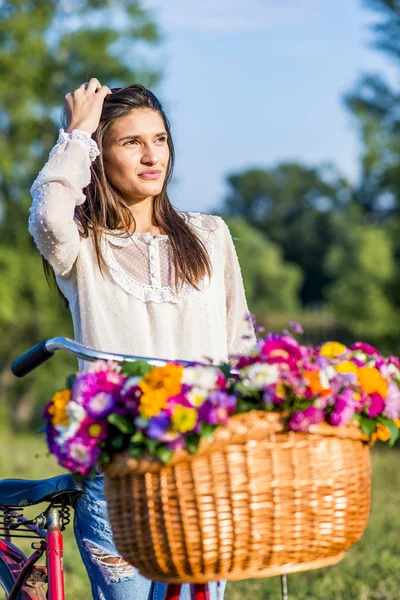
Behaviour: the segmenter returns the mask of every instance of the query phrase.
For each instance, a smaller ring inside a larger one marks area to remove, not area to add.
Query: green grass
[[[370,521],[366,532],[360,542],[350,550],[339,564],[333,567],[289,576],[289,600],[394,600],[400,597],[400,513],[399,508],[400,472],[398,468],[399,450],[378,447],[373,450],[373,501]],[[52,476],[61,472],[53,458],[48,455],[41,435],[25,434],[16,435],[3,427],[0,431],[0,478],[17,477],[39,479]],[[64,537],[65,551],[64,558],[67,600],[87,600],[91,597],[89,583],[73,538],[72,527],[68,527]],[[241,600],[246,597],[255,600],[272,600],[280,598],[280,581],[278,577],[261,580],[249,580],[229,584],[225,596],[226,600]],[[25,542],[24,549],[29,552],[29,544]]]

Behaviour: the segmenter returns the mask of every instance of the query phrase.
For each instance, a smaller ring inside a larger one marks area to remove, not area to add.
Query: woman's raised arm
[[[74,219],[75,207],[85,201],[83,190],[90,182],[90,165],[99,153],[96,143],[91,138],[91,134],[97,129],[105,96],[110,92],[108,87],[100,85],[97,79],[93,79],[73,92],[66,95],[65,100],[68,121],[67,132],[61,130],[57,143],[50,153],[48,160],[31,187],[32,205],[30,210],[29,229],[41,254],[50,262],[57,276],[61,277],[69,275],[78,255],[80,243],[79,231]]]

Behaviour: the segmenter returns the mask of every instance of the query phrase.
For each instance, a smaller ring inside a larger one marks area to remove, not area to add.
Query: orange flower
[[[386,398],[388,385],[385,380],[376,368],[372,367],[367,367],[365,366],[358,369],[358,374],[357,374],[359,383],[363,391],[368,394],[371,394],[375,392],[381,395],[382,398]]]
[[[312,392],[312,393],[320,396],[324,396],[330,394],[331,390],[330,388],[326,389],[322,386],[319,376],[319,369],[314,371],[305,371],[303,374],[304,378],[308,381],[308,386]]]
[[[66,412],[66,407],[70,399],[71,393],[70,389],[65,389],[58,392],[54,395],[52,399],[52,404],[48,407],[48,412],[51,416],[52,414],[51,421],[53,425],[68,425],[68,418]]]
[[[371,436],[371,441],[375,442],[377,440],[383,441],[384,442],[389,440],[391,436],[390,431],[387,426],[384,425],[380,423],[377,424],[377,429]]]
[[[168,364],[162,367],[155,367],[145,375],[138,385],[141,389],[143,393],[140,399],[139,413],[143,416],[149,418],[158,414],[161,410],[167,406],[167,401],[169,397],[177,395],[181,390],[181,380],[183,372],[183,366]]]

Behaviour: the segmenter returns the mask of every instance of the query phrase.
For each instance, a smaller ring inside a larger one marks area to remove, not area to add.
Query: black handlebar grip
[[[51,352],[46,349],[47,340],[43,340],[14,361],[11,366],[11,370],[14,375],[18,377],[23,377],[39,366],[53,356],[54,352]]]

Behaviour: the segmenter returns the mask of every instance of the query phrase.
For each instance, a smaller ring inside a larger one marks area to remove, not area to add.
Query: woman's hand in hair
[[[104,100],[107,95],[112,93],[110,89],[106,86],[102,86],[97,78],[92,78],[90,81],[82,84],[79,88],[65,95],[65,103],[67,122],[67,132],[71,132],[73,129],[77,129],[88,132],[91,136],[96,130],[100,121]]]

